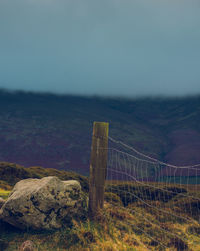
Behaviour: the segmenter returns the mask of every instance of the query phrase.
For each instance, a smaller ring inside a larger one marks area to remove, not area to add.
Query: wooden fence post
[[[95,219],[95,218],[99,213],[102,208],[103,210],[104,198],[105,182],[107,170],[107,166],[108,138],[108,132],[109,124],[104,122],[94,122],[93,127],[92,143],[91,152],[90,168],[89,187],[89,217]]]

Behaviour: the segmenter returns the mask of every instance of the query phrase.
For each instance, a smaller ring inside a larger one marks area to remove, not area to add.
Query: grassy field
[[[74,225],[72,229],[64,229],[51,233],[20,232],[20,231],[2,224],[1,239],[5,240],[10,245],[4,250],[9,251],[17,250],[23,241],[28,239],[33,241],[36,246],[36,250],[53,250],[67,250],[71,251],[86,250],[126,251],[131,250],[166,250],[170,251],[175,250],[191,250],[195,251],[200,249],[200,237],[199,239],[200,228],[197,222],[194,222],[190,224],[167,219],[162,222],[162,228],[160,221],[158,225],[157,215],[155,215],[147,210],[147,209],[135,206],[133,211],[125,210],[118,206],[114,206],[108,203],[105,203],[105,208],[97,223],[90,220],[83,222],[74,222]]]
[[[8,251],[17,250],[23,241],[28,239],[34,242],[37,251],[41,251],[45,250],[52,251],[63,251],[67,250],[72,251],[95,251],[99,250],[112,251],[141,251],[150,250],[183,251],[181,250],[195,251],[200,250],[200,220],[200,205],[199,200],[200,196],[198,187],[191,185],[187,186],[183,185],[176,187],[172,184],[166,186],[165,183],[147,183],[142,186],[134,183],[114,182],[109,181],[106,188],[104,208],[102,212],[98,217],[97,222],[89,219],[78,222],[74,221],[72,228],[64,228],[54,232],[44,232],[20,231],[0,221],[0,239],[8,247],[3,250]],[[9,191],[1,188],[0,192],[5,198],[9,195]],[[130,194],[131,188],[134,195]],[[158,194],[158,189],[163,192]],[[135,195],[140,199],[135,200]],[[197,199],[192,198],[196,196]]]

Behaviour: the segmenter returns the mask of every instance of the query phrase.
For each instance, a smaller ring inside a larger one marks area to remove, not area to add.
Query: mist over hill
[[[0,161],[14,162],[22,165],[26,167],[35,166],[42,166],[46,168],[54,168],[77,172],[84,175],[88,175],[93,121],[103,121],[110,122],[109,135],[114,138],[122,141],[149,155],[176,165],[182,165],[195,164],[200,162],[200,96],[177,98],[138,98],[132,99],[60,95],[25,92],[10,92],[2,90],[0,92]]]

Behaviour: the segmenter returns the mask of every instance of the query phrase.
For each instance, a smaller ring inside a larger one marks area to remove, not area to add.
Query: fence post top
[[[95,121],[94,120],[93,125],[101,125],[108,126],[110,124],[107,122],[101,122]]]

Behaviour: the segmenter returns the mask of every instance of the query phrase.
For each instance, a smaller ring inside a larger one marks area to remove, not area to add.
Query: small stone
[[[35,250],[34,243],[32,241],[28,240],[24,242],[20,247],[19,251],[34,251]]]

